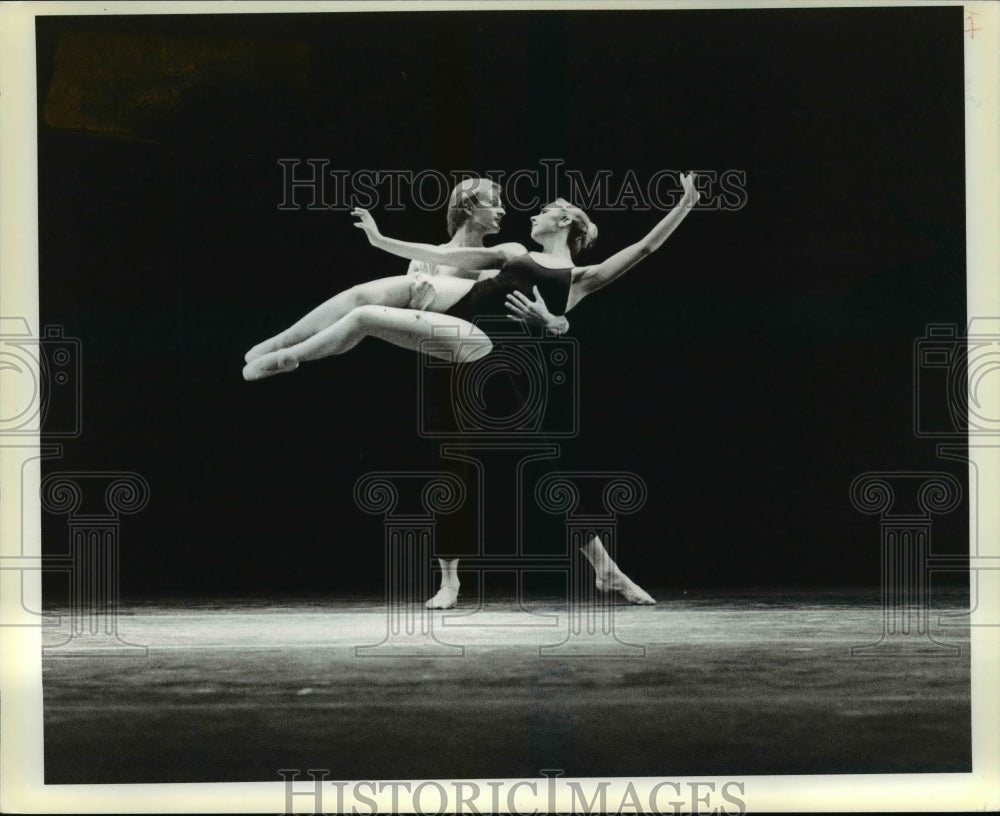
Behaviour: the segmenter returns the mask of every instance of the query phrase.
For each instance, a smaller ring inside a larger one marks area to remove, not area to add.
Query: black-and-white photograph
[[[996,543],[982,522],[1000,418],[995,401],[1000,318],[974,305],[970,234],[986,228],[970,184],[969,109],[997,103],[969,77],[970,48],[995,40],[984,5],[607,8],[556,3],[542,6],[327,5],[292,13],[278,7],[109,13],[89,4],[31,19],[37,184],[37,312],[3,309],[4,383],[34,383],[4,406],[2,440],[23,538],[5,544],[4,591],[18,593],[19,637],[37,637],[43,787],[271,782],[258,808],[272,812],[552,812],[753,812],[755,780],[781,775],[803,790],[813,777],[912,775],[913,783],[983,772],[974,741],[974,666],[995,643]]]

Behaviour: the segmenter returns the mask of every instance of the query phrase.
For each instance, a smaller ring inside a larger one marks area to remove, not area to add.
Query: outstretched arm
[[[525,248],[517,244],[505,244],[489,248],[442,247],[429,244],[411,242],[390,238],[381,234],[372,216],[365,209],[357,208],[350,213],[360,220],[354,225],[363,230],[372,246],[387,252],[404,258],[421,261],[437,265],[444,264],[461,268],[476,270],[498,268],[511,258],[526,252]]]
[[[696,204],[700,196],[694,185],[694,174],[682,174],[680,178],[684,191],[681,201],[641,240],[616,253],[601,263],[575,270],[572,286],[576,296],[572,301],[577,302],[583,297],[606,286],[638,263],[662,245]]]

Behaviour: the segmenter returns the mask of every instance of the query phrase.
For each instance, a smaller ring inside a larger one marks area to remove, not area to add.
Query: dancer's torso
[[[471,322],[478,317],[503,317],[509,314],[506,308],[506,296],[516,290],[534,300],[533,287],[537,287],[550,312],[560,316],[566,311],[572,276],[572,267],[555,269],[541,265],[526,253],[507,262],[496,275],[476,282],[455,302],[443,311],[447,314],[460,317]]]
[[[450,279],[455,278],[469,281],[469,286],[477,281],[497,274],[500,270],[472,270],[444,264],[436,264],[415,260],[410,263],[408,274],[412,275],[422,273],[432,277],[436,280]],[[439,245],[449,249],[449,245]]]

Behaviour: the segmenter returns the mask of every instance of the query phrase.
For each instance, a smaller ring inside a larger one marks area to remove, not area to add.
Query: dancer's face
[[[561,231],[568,226],[569,219],[562,207],[548,206],[541,209],[539,214],[531,217],[531,238],[537,240],[543,236]]]
[[[494,234],[499,232],[505,212],[499,192],[481,192],[476,198],[478,205],[473,207],[470,213],[470,220],[474,226],[485,234]]]

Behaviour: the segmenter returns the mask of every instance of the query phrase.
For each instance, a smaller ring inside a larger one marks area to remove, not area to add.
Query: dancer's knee
[[[346,317],[362,327],[369,327],[383,315],[385,314],[386,310],[384,306],[372,304],[360,304],[352,309]]]
[[[493,341],[486,337],[478,337],[473,340],[466,339],[459,342],[458,347],[442,351],[440,356],[452,363],[472,363],[482,359],[493,350]]]
[[[493,344],[491,340],[485,337],[478,338],[473,341],[463,341],[458,357],[458,363],[470,363],[478,361],[489,354],[493,348]]]
[[[423,351],[430,356],[454,364],[465,364],[477,361],[488,355],[493,350],[493,343],[487,337],[471,339],[467,338],[439,343],[431,342]]]

